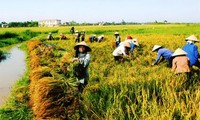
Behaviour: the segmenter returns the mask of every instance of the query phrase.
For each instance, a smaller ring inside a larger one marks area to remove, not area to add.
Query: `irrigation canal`
[[[6,101],[10,93],[12,87],[16,81],[20,79],[24,73],[26,68],[25,57],[26,57],[24,52],[17,47],[19,46],[16,46],[11,49],[10,49],[9,53],[10,53],[6,59],[0,62],[0,107]]]

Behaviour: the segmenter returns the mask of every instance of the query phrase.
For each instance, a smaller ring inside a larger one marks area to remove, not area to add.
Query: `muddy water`
[[[9,52],[10,54],[8,58],[7,59],[0,62],[0,106],[4,103],[9,95],[11,88],[14,84],[16,81],[16,80],[20,79],[20,77],[24,74],[26,66],[25,63],[25,53],[22,51],[16,46],[17,47],[12,48]]]

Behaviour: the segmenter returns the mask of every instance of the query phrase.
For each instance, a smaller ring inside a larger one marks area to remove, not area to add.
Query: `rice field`
[[[135,25],[113,26],[75,26],[75,30],[81,31],[86,30],[86,42],[92,48],[91,59],[89,67],[89,82],[82,94],[78,93],[76,83],[76,79],[72,73],[73,63],[69,62],[73,56],[74,52],[73,48],[75,44],[75,35],[69,34],[70,27],[40,28],[16,28],[20,30],[10,28],[0,29],[0,34],[3,34],[5,31],[18,34],[23,31],[28,30],[37,33],[37,36],[32,37],[25,43],[27,47],[29,70],[28,78],[29,84],[25,87],[28,87],[28,93],[18,91],[16,101],[28,104],[31,109],[34,117],[29,119],[74,119],[105,120],[118,120],[147,119],[151,120],[160,119],[165,120],[178,119],[200,119],[200,70],[195,67],[192,68],[192,78],[186,88],[185,83],[188,83],[184,76],[173,73],[171,68],[167,67],[166,61],[156,66],[151,66],[155,59],[157,54],[151,51],[154,44],[161,45],[173,51],[181,47],[186,43],[184,39],[194,33],[200,40],[200,25],[196,24],[171,24],[167,25]],[[123,63],[116,63],[112,55],[114,38],[114,32],[119,32],[123,42],[126,36],[130,35],[134,38],[138,39],[140,46],[135,49],[132,54],[130,60]],[[97,42],[89,43],[88,38],[92,34],[101,35],[105,35],[105,39],[99,43]],[[50,31],[56,40],[48,41],[45,39]],[[67,40],[59,40],[60,33],[67,35]],[[56,47],[49,49],[44,44],[52,44]],[[200,43],[195,44],[200,48]]]

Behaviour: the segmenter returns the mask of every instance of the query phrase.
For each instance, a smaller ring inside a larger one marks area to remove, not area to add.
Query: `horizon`
[[[75,20],[69,21],[62,21],[61,19],[61,24],[66,23],[66,22],[69,23],[73,21],[74,21],[79,24],[83,24],[86,23],[91,24],[106,23],[113,23],[114,22],[116,24],[122,23],[122,21],[120,22],[111,21],[111,22],[106,21],[92,22],[76,22]],[[142,22],[129,21],[125,21],[126,25],[128,23],[143,24],[153,24],[157,22],[159,24],[160,23],[164,23],[165,20],[161,21],[156,21]],[[167,23],[165,24],[200,24],[200,22],[168,22],[166,19]],[[14,22],[18,23],[19,22],[38,22],[42,20],[31,20],[29,21],[10,21],[8,22],[4,21],[0,21],[0,24],[3,22],[9,23]],[[41,19],[44,20],[60,20],[58,19]]]

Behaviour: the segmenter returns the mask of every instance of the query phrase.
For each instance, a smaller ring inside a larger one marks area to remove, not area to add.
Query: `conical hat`
[[[190,36],[185,39],[187,42],[189,40],[198,42],[200,40],[196,39],[198,38],[193,35]]]
[[[173,58],[175,56],[182,55],[186,55],[187,53],[183,50],[181,48],[177,48],[179,49],[176,49],[174,53],[172,54]]]
[[[153,52],[159,48],[163,47],[159,45],[154,45],[153,49],[152,50]]]
[[[120,33],[118,32],[113,33],[116,34],[116,35]]]
[[[136,39],[132,39],[134,45],[135,44],[137,46],[139,46],[138,40]]]
[[[87,45],[85,41],[83,41],[79,43],[74,46],[74,49],[77,50],[79,46],[85,46],[86,48],[87,53],[88,52],[91,51],[91,48]]]

